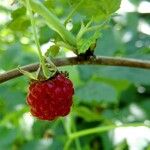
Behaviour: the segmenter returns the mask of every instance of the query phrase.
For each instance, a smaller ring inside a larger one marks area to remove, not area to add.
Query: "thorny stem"
[[[114,66],[131,67],[147,69],[150,69],[150,61],[146,60],[130,59],[126,58],[114,57],[99,56],[95,57],[90,57],[85,59],[84,57],[82,58],[77,57],[63,58],[58,58],[53,60],[53,62],[56,66],[61,67],[59,66],[76,65],[101,65]],[[1,73],[0,76],[0,83],[2,83],[9,80],[23,75],[17,68],[12,70],[11,70],[7,72]],[[33,64],[31,64],[26,66],[20,67],[22,69],[29,72],[33,72],[37,70],[39,66],[39,64],[37,63]]]

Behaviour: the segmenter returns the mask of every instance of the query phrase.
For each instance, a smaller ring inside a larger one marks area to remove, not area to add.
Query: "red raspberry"
[[[36,117],[43,120],[53,120],[58,117],[61,116],[66,116],[70,111],[71,106],[72,104],[72,100],[74,92],[74,90],[72,82],[63,74],[57,74],[56,76],[51,79],[44,81],[39,81],[31,82],[30,86],[29,87],[29,93],[27,97],[27,102],[30,107],[31,114]]]

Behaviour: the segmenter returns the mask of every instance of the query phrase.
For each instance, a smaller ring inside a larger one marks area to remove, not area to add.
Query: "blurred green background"
[[[51,122],[37,120],[30,115],[26,102],[27,89],[29,80],[25,77],[16,78],[0,85],[0,150],[50,150],[62,150],[68,138],[66,131],[72,130],[73,132],[99,126],[116,124],[117,125],[139,122],[150,124],[150,70],[117,67],[99,66],[69,66],[60,68],[60,70],[68,70],[70,77],[74,84],[75,88],[74,104],[70,115],[65,118],[61,118]],[[144,59],[150,60],[150,0],[122,0],[122,4],[120,9],[110,22],[108,27],[102,31],[102,36],[98,39],[95,54],[99,55],[124,57]],[[0,73],[15,68],[19,65],[24,65],[36,62],[38,61],[38,57],[31,28],[30,21],[26,14],[26,9],[16,2],[5,0],[0,0]],[[138,127],[118,128],[112,131],[84,136],[72,142],[70,146],[69,150],[98,150],[102,149],[107,150],[150,150],[150,128],[144,127]],[[45,25],[41,18],[37,16],[36,19],[40,43],[44,52],[50,45],[49,39],[57,35]],[[63,8],[68,7],[64,1],[63,6],[59,5],[59,0],[54,1],[46,1],[45,5],[49,8],[63,21],[69,10]],[[73,19],[73,28],[74,34],[79,29],[82,16],[78,14]],[[68,51],[61,50],[58,57],[71,56],[74,55]],[[52,5],[53,3],[58,5]]]

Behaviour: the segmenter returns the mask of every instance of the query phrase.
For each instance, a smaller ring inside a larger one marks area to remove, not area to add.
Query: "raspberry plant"
[[[7,16],[11,15],[11,19],[6,22],[0,32],[0,66],[2,71],[19,66],[18,68],[13,70],[2,73],[0,72],[0,83],[25,74],[26,78],[19,78],[3,84],[0,88],[0,99],[1,113],[0,130],[2,137],[0,144],[0,148],[7,149],[28,149],[32,147],[34,149],[64,149],[78,150],[85,149],[127,149],[127,144],[123,140],[120,145],[112,146],[113,136],[109,137],[109,131],[113,129],[118,128],[118,124],[123,127],[134,126],[149,126],[148,122],[149,118],[149,79],[150,75],[149,70],[123,68],[123,66],[150,69],[150,63],[148,60],[128,59],[131,58],[145,58],[149,59],[149,48],[148,44],[149,38],[137,28],[140,23],[137,18],[142,16],[147,21],[146,17],[144,17],[138,12],[132,13],[127,13],[126,16],[119,16],[116,12],[120,6],[121,0],[60,0],[42,0],[22,0],[15,1],[6,8],[2,6],[0,10],[6,12]],[[103,66],[78,66],[82,64],[97,65],[105,65],[116,66],[115,68]],[[131,39],[126,38],[126,34],[131,32]],[[31,63],[37,61],[38,63],[20,67],[25,64]],[[62,73],[66,71],[69,73],[68,77]],[[32,127],[27,128],[32,119]],[[72,57],[66,57],[71,51]],[[76,67],[72,66],[68,68],[68,65],[77,65]],[[43,46],[47,45],[43,53]],[[27,103],[25,103],[25,98],[27,94]],[[29,91],[27,91],[27,85],[29,85]],[[39,59],[36,57],[38,52]],[[26,82],[28,77],[29,83]],[[130,58],[122,58],[125,56]],[[49,141],[53,139],[52,143]],[[3,142],[4,140],[9,142]]]

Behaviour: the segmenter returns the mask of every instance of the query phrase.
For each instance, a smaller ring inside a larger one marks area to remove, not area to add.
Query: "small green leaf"
[[[41,81],[46,80],[52,77],[56,72],[56,68],[51,65],[50,65],[46,63],[44,64],[45,66],[43,67],[45,67],[44,71],[41,65],[36,72],[36,75],[37,79]]]
[[[46,43],[52,38],[57,38],[55,37],[54,37],[54,33],[56,33],[52,30],[46,25],[44,27],[43,25],[40,29],[39,27],[39,40],[40,44]]]
[[[11,15],[12,18],[15,19],[22,16],[26,15],[26,11],[25,7],[20,7],[22,8],[19,8],[12,12]]]
[[[30,25],[30,22],[28,18],[24,16],[19,16],[21,17],[18,17],[11,21],[8,25],[8,27],[14,31],[23,31],[27,29],[27,27],[31,26]]]
[[[100,33],[101,32],[97,31],[92,35],[89,35],[86,37],[80,39],[77,43],[78,54],[85,53],[92,45],[96,43],[96,40],[100,37]]]
[[[60,47],[59,47],[56,45],[52,45],[47,51],[45,55],[47,56],[51,55],[49,56],[55,57],[59,52]]]

